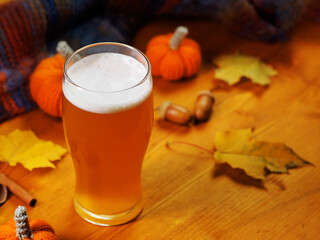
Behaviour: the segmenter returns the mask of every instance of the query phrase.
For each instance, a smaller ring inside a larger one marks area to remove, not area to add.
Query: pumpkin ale
[[[153,117],[152,81],[150,73],[150,66],[146,57],[139,51],[129,46],[115,43],[100,43],[85,47],[77,51],[66,61],[63,85],[63,123],[66,140],[75,166],[76,180],[74,203],[75,208],[79,215],[88,221],[100,225],[118,225],[129,221],[136,217],[142,209],[141,169],[144,156],[148,145],[152,127]]]

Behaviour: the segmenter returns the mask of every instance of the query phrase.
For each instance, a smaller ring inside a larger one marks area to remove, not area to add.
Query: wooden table
[[[30,172],[19,166],[6,168],[5,173],[20,184],[38,199],[36,206],[27,208],[30,219],[40,218],[50,223],[54,228],[59,239],[221,239],[320,239],[320,153],[320,26],[312,23],[299,24],[288,42],[273,44],[249,41],[233,35],[224,28],[214,23],[203,21],[186,21],[180,22],[158,21],[145,26],[137,35],[134,45],[143,50],[151,36],[172,31],[179,23],[188,26],[191,32],[189,36],[197,40],[202,47],[203,57],[203,64],[197,77],[180,82],[168,82],[161,79],[154,79],[155,107],[168,100],[192,109],[197,92],[215,87],[216,82],[213,77],[214,70],[211,60],[221,54],[233,53],[237,51],[256,56],[274,66],[280,74],[273,78],[270,87],[261,87],[246,81],[231,87],[214,90],[215,99],[214,112],[209,122],[187,128],[156,119],[150,143],[143,166],[144,210],[137,220],[125,225],[113,227],[101,227],[90,224],[80,218],[73,209],[74,173],[72,160],[69,153],[56,163],[56,169],[38,169]],[[315,165],[291,170],[289,175],[270,175],[265,182],[253,180],[242,173],[227,166],[217,166],[209,155],[198,151],[174,151],[166,148],[166,141],[171,140],[182,140],[195,143],[210,150],[214,145],[214,133],[219,130],[239,129],[254,127],[256,139],[284,143],[294,149],[297,154]],[[0,124],[0,134],[7,134],[15,129],[31,129],[42,139],[49,140],[66,147],[60,119],[50,117],[39,110],[35,110]],[[12,218],[16,207],[23,203],[13,195],[0,209],[0,225]]]

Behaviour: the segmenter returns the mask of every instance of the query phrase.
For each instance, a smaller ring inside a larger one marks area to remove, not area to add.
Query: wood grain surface
[[[239,52],[256,56],[273,66],[279,73],[268,87],[262,87],[245,80],[231,87],[224,87],[214,90],[215,102],[213,115],[207,123],[189,127],[178,126],[158,119],[156,111],[154,126],[149,147],[144,162],[142,175],[144,196],[144,211],[135,221],[121,226],[111,227],[101,227],[90,224],[80,218],[73,209],[74,171],[70,153],[55,163],[57,169],[37,169],[31,172],[20,167],[5,167],[4,173],[16,181],[38,199],[36,206],[27,208],[30,219],[43,219],[52,225],[59,239],[187,239],[320,239],[320,76],[320,25],[312,23],[300,23],[292,32],[289,41],[272,44],[251,41],[234,35],[220,25],[207,21],[176,21],[160,20],[147,25],[138,32],[133,45],[144,51],[148,40],[155,35],[173,31],[177,25],[182,24],[189,27],[190,37],[198,41],[202,48],[203,58],[202,66],[197,76],[183,81],[169,82],[158,78],[154,78],[154,102],[155,108],[167,100],[184,106],[192,110],[196,96],[199,91],[217,87],[220,83],[214,79],[214,67],[211,60],[222,54]],[[246,176],[243,172],[232,169],[226,165],[216,165],[209,153],[183,148],[168,149],[166,145],[167,141],[182,140],[194,143],[209,149],[214,148],[214,133],[219,130],[240,129],[250,127],[255,129],[255,137],[260,140],[282,142],[293,149],[299,155],[315,165],[291,170],[289,174],[270,174],[265,182],[255,180]],[[37,109],[0,124],[0,134],[5,135],[15,129],[32,129],[38,137],[65,146],[61,120],[51,117]],[[13,195],[7,202],[0,207],[0,225],[13,218],[15,208],[23,203]]]

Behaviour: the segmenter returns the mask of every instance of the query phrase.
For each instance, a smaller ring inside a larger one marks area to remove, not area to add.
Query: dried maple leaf
[[[250,176],[257,179],[265,179],[266,173],[265,169],[267,169],[271,172],[276,173],[287,173],[288,169],[302,165],[312,164],[301,158],[291,149],[282,143],[275,143],[263,141],[257,141],[252,138],[253,129],[245,129],[243,130],[235,130],[223,132],[217,132],[215,138],[215,146],[216,150],[214,153],[214,159],[220,163],[227,163],[234,168],[241,168]]]
[[[61,146],[57,145],[50,141],[46,141],[38,139],[35,134],[31,131],[25,131],[15,130],[7,136],[0,136],[0,161],[4,162],[8,162],[9,165],[14,166],[20,163],[27,169],[31,171],[32,169],[42,167],[50,167],[55,168],[54,164],[49,161],[58,160],[67,150]]]
[[[258,59],[252,56],[250,56],[243,54],[237,53],[232,55],[223,55],[214,60],[214,63],[218,65],[219,68],[215,70],[215,78],[222,80],[226,82],[231,85],[235,84],[235,83],[239,82],[242,77],[245,77],[249,79],[253,82],[261,85],[265,85],[270,84],[270,77],[277,75],[277,71],[272,68],[272,67],[265,64]]]

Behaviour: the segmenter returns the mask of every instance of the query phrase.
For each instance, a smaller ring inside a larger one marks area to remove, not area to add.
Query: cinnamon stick
[[[35,206],[37,200],[29,193],[19,185],[15,182],[2,173],[0,173],[0,183],[8,187],[9,190],[21,200],[25,203],[32,207]]]

